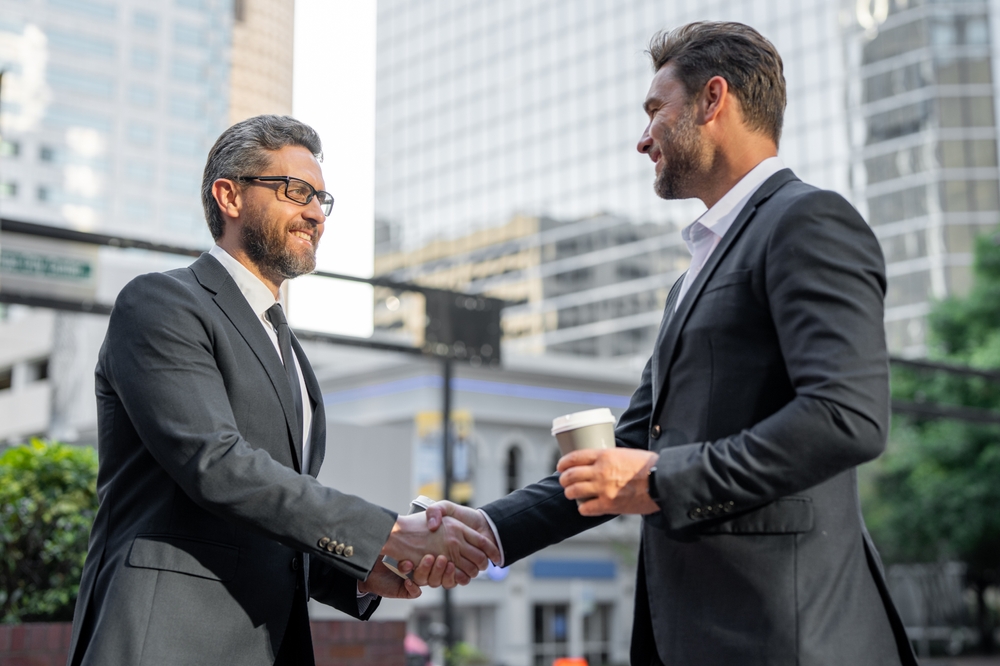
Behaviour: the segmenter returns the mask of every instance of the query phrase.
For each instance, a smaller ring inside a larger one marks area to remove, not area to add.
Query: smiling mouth
[[[299,230],[293,230],[288,233],[298,238],[308,242],[311,244],[313,243],[313,235],[307,231]]]

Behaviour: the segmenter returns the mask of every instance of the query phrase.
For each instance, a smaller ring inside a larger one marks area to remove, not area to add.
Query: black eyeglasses
[[[251,181],[274,182],[284,182],[284,194],[289,200],[302,205],[308,205],[316,196],[324,216],[329,216],[335,199],[329,192],[317,190],[306,181],[288,176],[238,176],[230,179],[245,182]]]

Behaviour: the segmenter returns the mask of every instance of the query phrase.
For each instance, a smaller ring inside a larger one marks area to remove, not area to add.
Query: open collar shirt
[[[785,167],[779,157],[771,157],[762,161],[749,172],[717,202],[697,219],[680,232],[692,256],[690,268],[686,273],[678,297],[675,302],[675,312],[689,290],[691,285],[707,262],[712,253],[752,196],[767,179]]]

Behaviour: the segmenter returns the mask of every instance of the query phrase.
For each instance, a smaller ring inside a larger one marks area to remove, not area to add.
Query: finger
[[[403,561],[398,563],[396,567],[399,572],[405,575],[409,573],[415,569],[413,562],[408,560]]]
[[[567,499],[576,499],[593,498],[599,496],[599,489],[597,485],[591,482],[586,482],[582,483],[576,483],[569,486],[564,489],[564,494]]]
[[[559,480],[560,484],[565,488],[572,484],[584,481],[589,481],[595,478],[597,474],[594,467],[589,464],[584,466],[576,466],[568,469],[560,475]]]
[[[461,572],[471,579],[477,576],[480,570],[477,564],[472,560],[463,556],[458,558],[454,564],[457,570]]]
[[[456,582],[460,585],[464,586],[469,584],[472,579],[461,571],[456,568],[455,577]]]
[[[582,449],[571,452],[559,459],[557,466],[557,471],[561,473],[572,467],[583,465],[591,465],[596,461],[600,454],[601,450],[597,449]]]
[[[428,554],[423,557],[417,567],[413,572],[412,579],[417,585],[424,586],[429,584],[429,578],[436,558],[432,555]]]
[[[579,513],[584,516],[601,516],[610,513],[605,505],[600,499],[595,498],[579,504],[578,509]]]
[[[421,594],[421,590],[413,581],[409,580],[403,580],[404,590],[407,598],[412,599],[419,597]]]
[[[457,586],[456,577],[457,569],[453,563],[449,562],[446,569],[442,584],[445,589],[452,589]]]
[[[433,504],[427,508],[425,512],[428,529],[432,532],[434,532],[441,526],[444,513],[441,506],[437,504]]]
[[[432,571],[429,580],[430,587],[434,588],[441,587],[447,567],[449,563],[447,557],[440,555],[436,557]]]

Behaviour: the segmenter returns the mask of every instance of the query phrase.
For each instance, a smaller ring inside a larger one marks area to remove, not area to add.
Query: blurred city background
[[[211,242],[197,194],[206,153],[218,134],[232,123],[259,113],[293,114],[316,125],[324,139],[326,187],[338,198],[325,235],[322,271],[377,279],[356,285],[325,276],[289,294],[290,314],[323,385],[331,452],[320,480],[402,512],[418,493],[479,506],[552,472],[560,454],[549,432],[552,417],[597,406],[623,410],[652,348],[668,289],[687,267],[689,254],[678,232],[704,209],[699,202],[663,202],[652,191],[653,165],[634,148],[647,121],[641,107],[652,74],[644,50],[653,32],[701,19],[745,21],[774,42],[784,59],[789,98],[779,156],[804,181],[841,193],[861,211],[883,246],[889,279],[885,325],[893,361],[894,432],[886,456],[861,470],[861,493],[868,524],[887,564],[890,586],[919,654],[944,656],[993,650],[1000,605],[1000,321],[1000,171],[997,164],[1000,88],[1000,0],[380,0],[372,2],[272,0],[0,0],[0,447],[14,448],[36,437],[89,448],[97,440],[93,372],[113,298],[132,276],[190,263],[182,250],[206,251]],[[586,656],[591,665],[627,663],[639,522],[625,516],[451,592],[447,617],[440,589],[411,602],[386,601],[375,618],[406,621],[412,650],[440,656],[449,618],[456,662],[541,666],[565,655]],[[17,616],[11,597],[15,575],[6,571],[2,620],[61,617],[59,609]],[[451,408],[450,479],[444,475],[442,400]],[[335,610],[315,605],[313,618],[335,618]],[[457,306],[448,291],[468,295]]]

